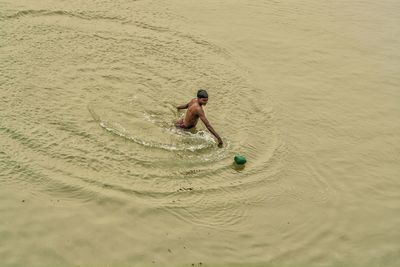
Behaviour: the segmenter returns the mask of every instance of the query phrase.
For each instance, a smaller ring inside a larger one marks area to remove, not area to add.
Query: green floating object
[[[241,155],[235,155],[234,160],[236,164],[241,165],[245,164],[247,161],[245,157]]]

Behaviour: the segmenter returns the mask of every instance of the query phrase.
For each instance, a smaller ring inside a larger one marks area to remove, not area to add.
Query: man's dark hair
[[[202,89],[198,90],[197,94],[197,98],[208,98],[208,94],[206,90]]]

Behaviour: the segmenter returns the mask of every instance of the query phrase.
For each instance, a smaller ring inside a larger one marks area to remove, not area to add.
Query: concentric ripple
[[[243,68],[223,49],[200,37],[163,25],[150,25],[144,17],[133,19],[127,15],[114,16],[108,12],[78,10],[38,10],[28,9],[11,11],[1,15],[3,51],[10,47],[19,47],[2,54],[0,66],[5,72],[1,96],[3,117],[0,126],[0,134],[13,151],[3,148],[2,156],[15,163],[2,166],[2,170],[8,169],[19,182],[30,184],[40,191],[89,201],[95,198],[119,199],[126,202],[139,201],[149,207],[166,209],[184,220],[201,224],[218,226],[237,223],[246,211],[249,203],[261,201],[265,196],[261,185],[278,179],[281,164],[285,151],[276,129],[271,106],[265,106],[266,100],[262,90],[250,87]],[[218,149],[213,137],[201,124],[192,132],[179,131],[173,123],[183,115],[174,106],[190,101],[199,87],[209,90],[210,100],[206,108],[208,118],[223,138],[225,147]],[[250,159],[245,170],[238,170],[231,164],[234,153],[242,153]],[[26,79],[16,80],[12,75],[17,73]],[[26,171],[9,170],[21,165]],[[251,97],[245,95],[248,90],[252,92]]]

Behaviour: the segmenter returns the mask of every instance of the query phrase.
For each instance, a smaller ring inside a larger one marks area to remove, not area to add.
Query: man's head
[[[206,105],[208,101],[208,94],[206,90],[200,89],[199,91],[198,89],[197,96],[198,100],[200,105]]]

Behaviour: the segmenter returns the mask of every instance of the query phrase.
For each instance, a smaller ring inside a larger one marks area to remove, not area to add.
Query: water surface
[[[400,184],[399,180],[400,130],[400,56],[400,5],[395,1],[251,1],[132,1],[125,0],[79,1],[16,1],[2,0],[0,4],[0,206],[1,266],[348,266],[398,266],[400,259]],[[172,124],[184,114],[174,107],[188,102],[200,87],[207,89],[210,97],[205,113],[226,145],[219,149],[211,135],[201,123],[194,132],[180,132]],[[239,152],[249,160],[243,170],[232,165],[233,156]]]

